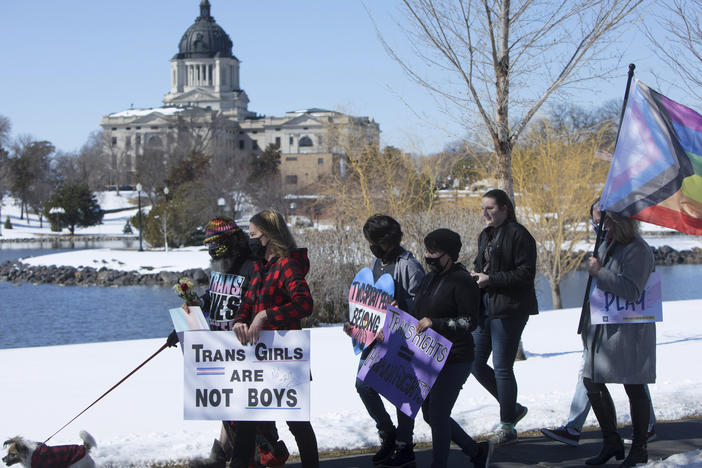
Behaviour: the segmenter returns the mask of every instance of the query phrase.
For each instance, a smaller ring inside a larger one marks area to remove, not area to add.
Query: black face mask
[[[425,257],[425,261],[429,268],[437,272],[443,269],[443,267],[441,264],[441,257]]]
[[[227,255],[228,249],[226,245],[220,244],[209,244],[208,249],[209,256],[213,259],[219,259]]]
[[[266,248],[262,244],[260,238],[250,238],[248,241],[248,245],[252,255],[257,258],[264,258]]]
[[[376,244],[370,244],[370,249],[374,256],[378,258],[382,258],[385,256],[386,252],[383,248]]]

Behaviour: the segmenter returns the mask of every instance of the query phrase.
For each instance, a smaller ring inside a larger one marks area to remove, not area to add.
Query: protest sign
[[[170,316],[174,325],[174,329],[179,333],[179,337],[182,338],[181,332],[193,330],[209,330],[209,325],[200,307],[196,306],[188,306],[189,311],[187,314],[181,307],[177,308],[169,309]]]
[[[411,417],[416,415],[444,365],[453,343],[429,328],[421,333],[415,332],[418,320],[406,313],[392,306],[388,306],[383,332],[385,339],[375,345],[359,370],[357,377],[384,396],[404,413]]]
[[[272,420],[309,421],[310,351],[310,339],[309,330],[292,330],[288,331],[261,331],[258,344],[243,346],[231,331],[188,331],[184,333],[184,419],[189,420],[219,420],[268,421]]]
[[[613,294],[594,287],[590,296],[591,323],[595,325],[602,324],[615,324],[657,322],[662,322],[662,295],[660,274],[654,270],[650,276],[643,292],[637,301],[631,302]]]
[[[387,305],[393,301],[394,289],[394,281],[390,275],[386,273],[380,276],[378,281],[374,281],[372,270],[368,268],[364,268],[356,274],[349,290],[349,321],[352,326],[351,333],[355,353],[357,354],[374,341],[376,336],[383,326],[385,318]]]

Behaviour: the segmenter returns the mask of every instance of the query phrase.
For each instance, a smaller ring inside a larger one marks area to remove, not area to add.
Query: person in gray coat
[[[585,461],[589,465],[600,465],[606,463],[611,457],[624,458],[624,445],[617,431],[615,407],[605,383],[622,383],[629,398],[633,430],[632,446],[626,460],[619,466],[628,467],[647,462],[647,433],[649,418],[650,400],[645,390],[645,384],[655,382],[656,372],[656,346],[655,323],[638,323],[590,325],[588,313],[586,326],[583,331],[584,355],[583,382],[603,435],[603,445],[599,455]],[[638,221],[613,213],[604,212],[605,238],[595,257],[589,258],[588,269],[598,288],[632,302],[638,301],[656,264],[649,245],[638,235]]]

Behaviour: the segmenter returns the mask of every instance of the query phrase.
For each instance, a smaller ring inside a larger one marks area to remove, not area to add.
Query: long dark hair
[[[506,221],[517,222],[516,218],[515,209],[512,201],[507,194],[503,190],[499,189],[492,189],[485,193],[481,198],[489,198],[494,199],[500,209],[506,206],[507,208],[507,216]]]

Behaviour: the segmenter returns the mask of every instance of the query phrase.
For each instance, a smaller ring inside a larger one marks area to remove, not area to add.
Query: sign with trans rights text
[[[352,326],[351,331],[352,343],[356,354],[360,353],[365,347],[373,343],[378,332],[382,330],[385,319],[387,305],[393,302],[394,288],[394,281],[391,275],[384,273],[375,282],[372,270],[368,268],[364,268],[356,274],[349,290],[349,321]]]
[[[650,276],[643,292],[637,301],[631,302],[613,294],[594,287],[590,297],[591,324],[595,325],[602,324],[618,324],[635,323],[662,322],[662,295],[660,274],[654,270]]]
[[[388,306],[386,320],[383,328],[384,340],[373,347],[358,372],[357,377],[381,394],[408,416],[415,417],[447,359],[452,343],[430,328],[421,333],[415,332],[418,320],[406,313],[392,306]]]
[[[184,420],[219,420],[268,421],[272,420],[309,421],[310,353],[310,330],[290,330],[286,331],[261,331],[258,344],[243,346],[231,331],[185,331],[184,337]]]

